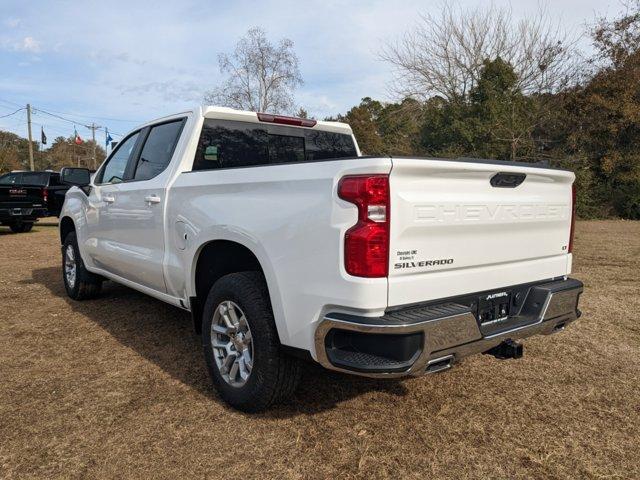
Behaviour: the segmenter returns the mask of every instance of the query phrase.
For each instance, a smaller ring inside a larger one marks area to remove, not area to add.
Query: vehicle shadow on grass
[[[16,233],[11,230],[9,226],[0,226],[0,236],[6,236],[4,235],[10,236],[19,235],[21,239],[24,236],[28,235],[32,235],[37,232],[39,227],[47,227],[45,228],[53,227],[57,228],[58,224],[56,223],[36,223],[34,226],[34,230],[28,232]]]
[[[134,350],[143,357],[155,364],[174,378],[216,401],[222,403],[211,385],[202,355],[200,337],[194,334],[190,314],[124,286],[109,281],[104,283],[102,293],[98,299],[81,302],[73,301],[67,297],[62,281],[61,270],[58,266],[33,270],[31,279],[22,282],[40,284],[46,287],[52,294],[63,298],[72,310],[79,313],[102,328],[123,345]],[[276,418],[284,418],[303,414],[307,415],[331,409],[342,402],[373,391],[381,391],[394,396],[405,396],[408,389],[398,380],[379,381],[331,372],[313,364],[305,364],[301,381],[294,397],[285,404],[277,405],[262,416]]]

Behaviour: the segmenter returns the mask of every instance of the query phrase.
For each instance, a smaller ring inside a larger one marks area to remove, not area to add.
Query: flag
[[[47,138],[43,129],[43,126],[41,126],[41,144],[46,145],[47,143]]]
[[[109,133],[107,128],[105,126],[105,148],[108,148],[111,141],[113,141],[113,139]]]
[[[79,145],[83,143],[83,141],[77,132],[77,131],[74,126],[74,140],[75,144]]]

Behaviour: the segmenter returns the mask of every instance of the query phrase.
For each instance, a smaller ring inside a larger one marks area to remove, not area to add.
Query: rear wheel
[[[83,300],[93,298],[99,295],[102,285],[102,277],[89,272],[85,267],[79,252],[76,235],[74,231],[66,236],[62,249],[62,266],[64,283],[68,296],[75,300]]]
[[[32,227],[33,227],[33,223],[29,222],[21,222],[17,223],[10,224],[10,228],[12,232],[17,233],[25,233],[31,231]]]
[[[263,275],[257,272],[241,272],[224,276],[214,284],[209,293],[203,312],[203,346],[208,369],[215,386],[222,399],[237,409],[249,412],[256,412],[264,410],[274,403],[287,398],[295,390],[300,374],[300,361],[282,352]]]

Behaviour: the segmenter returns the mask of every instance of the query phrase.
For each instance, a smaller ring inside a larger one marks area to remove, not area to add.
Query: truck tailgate
[[[40,208],[44,206],[42,194],[43,188],[38,186],[29,186],[17,184],[15,185],[4,185],[0,186],[0,209],[5,209],[10,210],[18,208]]]
[[[390,222],[391,228],[388,302],[390,306],[414,303],[492,289],[566,275],[570,271],[571,256],[568,252],[571,221],[573,172],[516,165],[510,163],[394,158],[390,176],[391,204]]]

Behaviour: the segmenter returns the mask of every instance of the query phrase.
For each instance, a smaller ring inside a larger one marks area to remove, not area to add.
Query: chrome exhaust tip
[[[426,373],[437,373],[451,368],[453,363],[454,355],[447,355],[447,356],[436,358],[428,361],[426,369]]]

